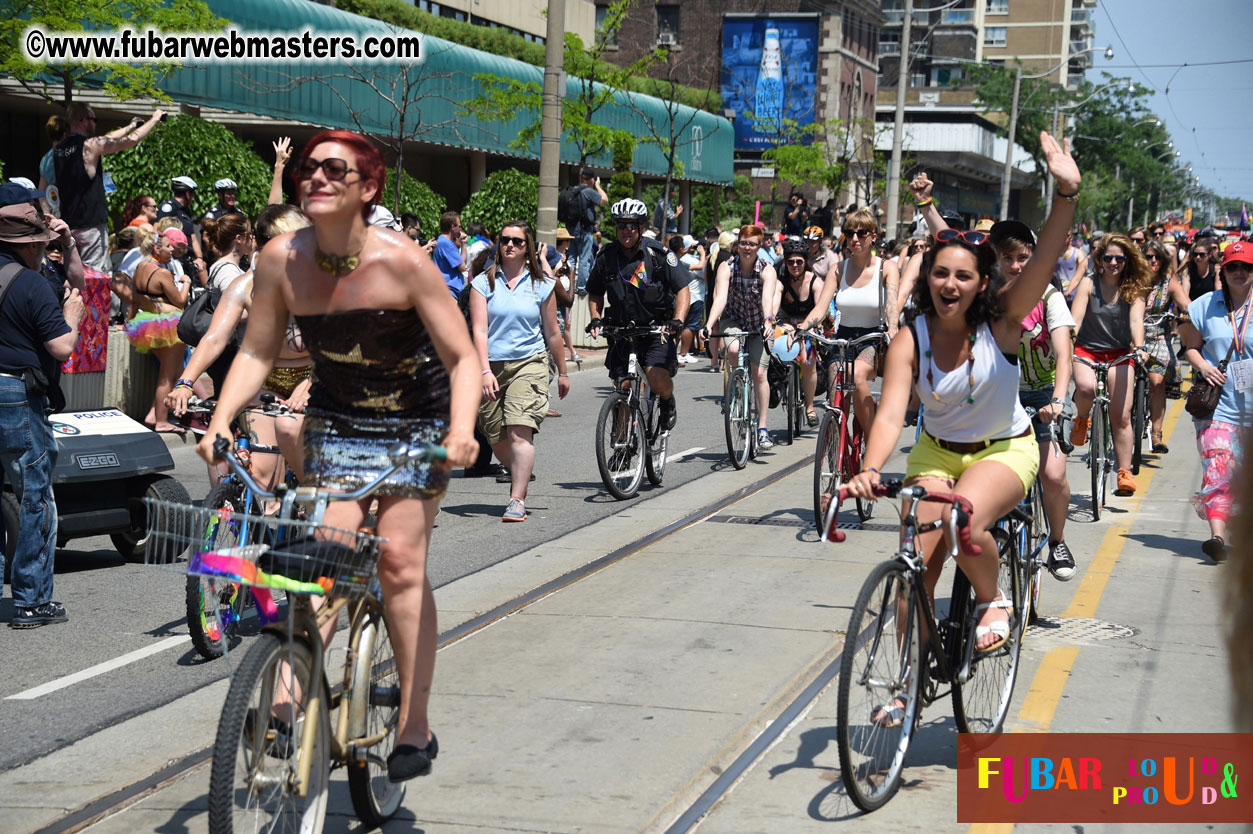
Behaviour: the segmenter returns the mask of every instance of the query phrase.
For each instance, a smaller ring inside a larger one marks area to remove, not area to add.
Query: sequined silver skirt
[[[412,444],[440,443],[447,434],[449,423],[444,419],[378,418],[349,417],[310,408],[305,419],[305,485],[351,491],[372,482],[377,476],[392,466],[387,453],[400,441]],[[376,494],[427,499],[442,499],[448,486],[449,470],[415,458],[381,484]]]

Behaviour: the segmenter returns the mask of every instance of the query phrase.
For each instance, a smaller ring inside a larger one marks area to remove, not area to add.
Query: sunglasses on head
[[[1102,254],[1102,260],[1106,263],[1117,263],[1121,264],[1127,260],[1126,255]]]
[[[503,236],[503,235],[498,238],[500,246],[511,245],[518,248],[526,248],[526,239],[513,236]]]
[[[357,172],[357,169],[351,169],[345,160],[337,158],[329,158],[322,160],[317,160],[307,157],[302,159],[296,170],[295,177],[299,180],[308,180],[321,168],[327,180],[332,181],[339,181],[344,179],[349,172]]]
[[[935,237],[938,242],[945,243],[960,240],[969,244],[976,246],[980,245],[987,241],[988,237],[987,233],[980,231],[960,231],[952,229],[943,229],[936,233]]]

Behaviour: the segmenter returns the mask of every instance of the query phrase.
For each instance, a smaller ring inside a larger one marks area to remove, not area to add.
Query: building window
[[[927,73],[911,73],[910,87],[923,87],[927,86]]]
[[[984,45],[994,47],[1005,47],[1007,38],[1007,27],[985,27]]]
[[[880,40],[878,46],[878,52],[879,56],[886,56],[897,55],[900,53],[901,35],[899,32],[885,32],[880,35]]]
[[[597,5],[596,10],[596,21],[595,19],[596,33],[598,38],[603,38],[603,42],[608,46],[613,47],[617,47],[617,31],[605,32],[603,28],[608,17],[609,10],[608,6]]]
[[[679,34],[679,5],[656,5],[657,27],[657,40],[659,44],[668,45],[678,44]]]
[[[1009,0],[987,0],[986,9],[986,14],[1009,14]]]

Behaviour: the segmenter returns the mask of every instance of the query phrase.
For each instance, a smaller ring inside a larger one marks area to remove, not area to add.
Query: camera
[[[162,114],[159,119],[159,121],[164,122],[168,119],[169,114],[167,113],[162,113]]]

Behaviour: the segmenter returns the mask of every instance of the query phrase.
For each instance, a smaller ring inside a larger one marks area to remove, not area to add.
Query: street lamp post
[[[1023,75],[1021,65],[1016,66],[1011,105],[1008,139],[1001,191],[1000,217],[1005,220],[1008,215],[1011,180],[1013,165],[1014,144],[1016,136],[1018,109],[1021,81],[1025,78],[1029,80],[1047,77],[1074,58],[1089,52],[1100,51],[1099,46],[1072,53],[1060,63],[1046,71],[1030,75]],[[1103,51],[1107,60],[1114,58],[1113,46],[1106,46]]]

